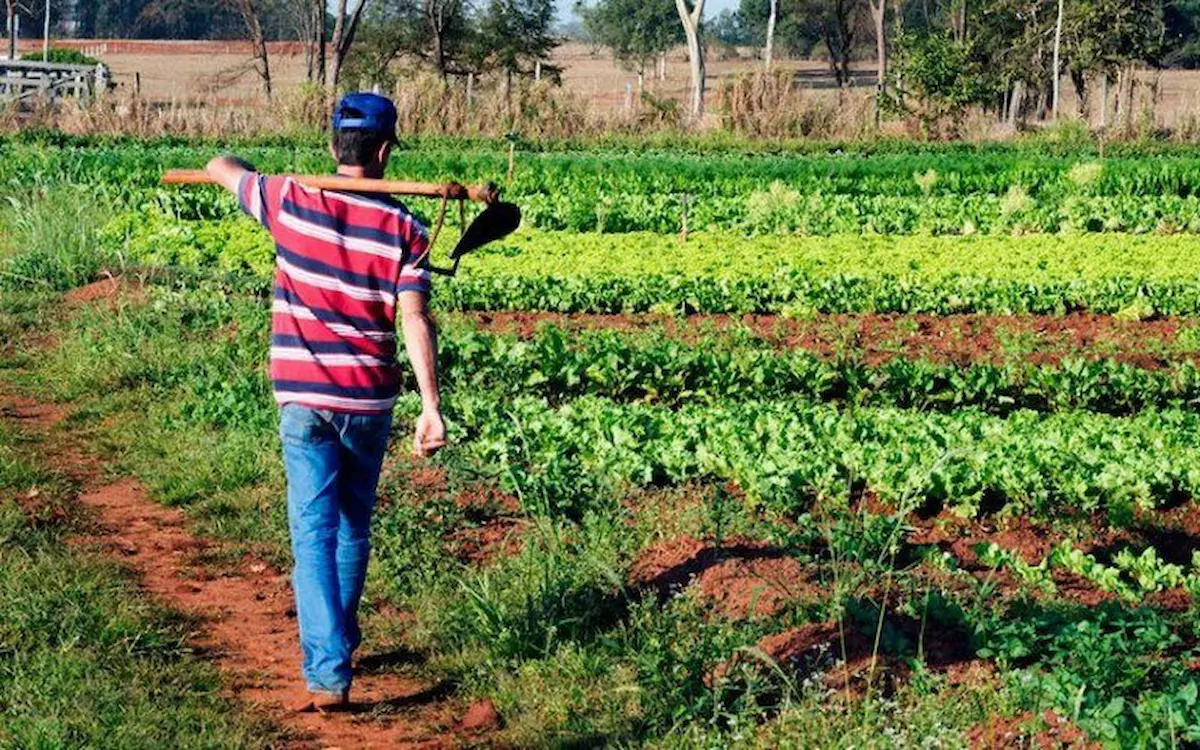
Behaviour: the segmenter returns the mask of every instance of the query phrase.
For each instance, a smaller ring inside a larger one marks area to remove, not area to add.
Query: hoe
[[[350,177],[289,175],[304,186],[317,189],[441,198],[439,213],[430,238],[429,247],[424,256],[413,261],[420,264],[430,253],[444,222],[449,201],[458,201],[461,238],[449,255],[453,265],[448,268],[429,266],[432,272],[451,277],[456,275],[461,258],[468,253],[511,234],[520,224],[521,212],[515,204],[499,201],[499,191],[495,184],[465,186],[456,182],[442,183],[427,183]],[[162,178],[163,184],[212,184],[212,178],[202,170],[169,170]],[[465,210],[466,200],[485,204],[484,208],[467,226]]]

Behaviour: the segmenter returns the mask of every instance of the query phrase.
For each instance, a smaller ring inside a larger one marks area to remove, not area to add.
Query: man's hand
[[[437,409],[423,409],[416,423],[413,452],[415,456],[430,457],[446,445],[446,430],[442,416]]]

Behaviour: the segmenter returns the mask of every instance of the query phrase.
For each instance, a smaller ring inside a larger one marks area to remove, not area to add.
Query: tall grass
[[[510,89],[498,78],[485,77],[474,82],[469,97],[466,82],[460,78],[443,79],[425,72],[403,76],[387,93],[397,102],[400,132],[407,135],[445,135],[502,137],[512,132],[531,139],[560,139],[617,135],[658,136],[698,131],[718,131],[756,138],[859,138],[873,133],[873,95],[860,92],[804,91],[796,88],[788,74],[743,76],[716,87],[708,103],[710,114],[702,123],[689,120],[683,102],[645,92],[620,108],[601,107],[568,88],[545,81],[515,80]],[[147,102],[128,93],[115,93],[86,104],[69,101],[28,111],[0,111],[0,132],[36,128],[54,128],[73,134],[198,137],[230,139],[280,135],[314,135],[324,128],[330,102],[326,93],[307,85],[277,95],[269,107],[253,102],[218,103],[207,97],[184,97],[168,102]]]
[[[101,250],[97,237],[101,226],[113,213],[114,201],[93,187],[60,185],[10,191],[0,196],[0,289],[33,288],[60,291],[82,285],[96,278],[104,268],[120,261],[108,256]]]

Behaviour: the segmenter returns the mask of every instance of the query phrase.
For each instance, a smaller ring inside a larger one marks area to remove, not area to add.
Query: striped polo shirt
[[[385,413],[392,409],[399,390],[396,324],[398,294],[408,291],[429,294],[430,276],[427,263],[411,265],[429,247],[425,229],[400,202],[376,195],[309,189],[289,177],[249,174],[243,178],[237,191],[242,208],[270,231],[276,244],[270,371],[277,404],[295,403],[314,408],[353,413]]]

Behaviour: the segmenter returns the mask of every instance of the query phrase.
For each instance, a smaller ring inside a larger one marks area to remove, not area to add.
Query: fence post
[[[632,109],[632,100],[633,84],[627,82],[626,87],[624,101],[624,110],[629,113]]]
[[[467,75],[466,90],[466,104],[469,109],[473,107],[474,95],[474,84],[475,76],[474,72],[469,72]]]

